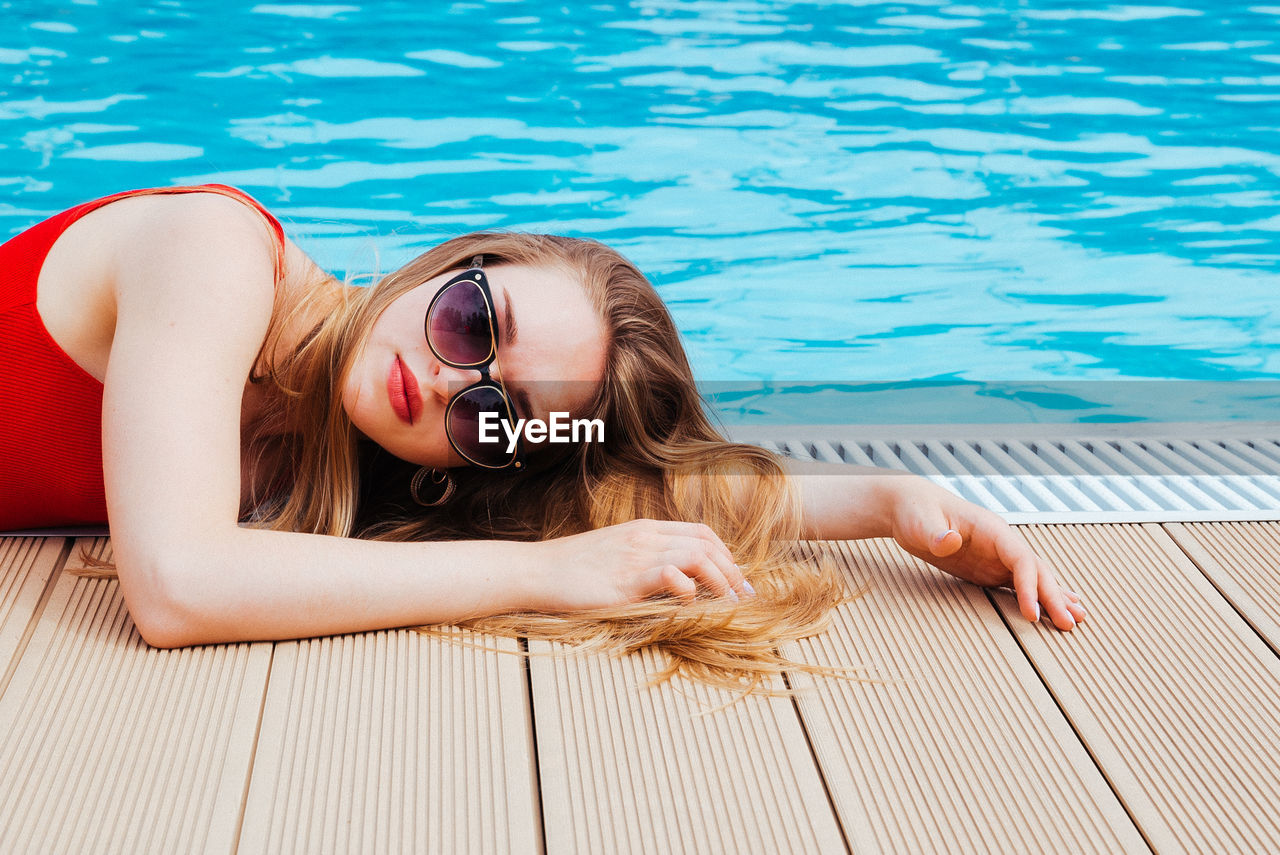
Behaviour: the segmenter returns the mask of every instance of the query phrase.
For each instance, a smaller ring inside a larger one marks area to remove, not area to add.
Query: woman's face
[[[604,374],[607,331],[576,278],[557,268],[505,264],[485,267],[497,313],[498,340],[497,361],[488,366],[493,379],[501,382],[516,404],[519,417],[548,420],[552,411],[580,415],[595,395]],[[440,287],[460,271],[455,268],[401,295],[380,314],[342,389],[343,408],[359,432],[395,456],[423,466],[440,467],[465,465],[449,445],[445,430],[445,411],[451,395],[481,378],[478,370],[456,369],[440,362],[425,341],[424,322],[428,306]],[[422,408],[415,414],[406,413],[404,386],[419,390]],[[535,453],[540,446],[524,443],[525,453]],[[507,340],[514,325],[516,341]]]

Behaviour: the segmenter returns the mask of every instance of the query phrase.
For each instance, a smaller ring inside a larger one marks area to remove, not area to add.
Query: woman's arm
[[[1028,620],[1038,621],[1044,608],[1057,628],[1068,631],[1086,616],[1078,594],[1061,588],[1050,565],[1034,553],[1023,537],[997,514],[966,501],[924,478],[902,471],[841,464],[786,460],[783,464],[798,486],[805,519],[804,536],[815,539],[853,539],[869,537],[892,537],[911,554],[955,576],[982,586],[1014,586],[1022,613]]]
[[[118,317],[104,388],[104,468],[115,558],[125,600],[144,639],[159,646],[305,636],[456,619],[521,606],[521,560],[511,545],[441,544],[432,545],[356,543],[339,538],[241,529],[237,524],[240,493],[240,407],[250,367],[263,340],[272,310],[274,249],[260,220],[242,203],[213,194],[149,197],[147,206],[120,207],[112,270]]]
[[[856,539],[891,535],[888,513],[894,493],[902,484],[902,480],[917,477],[906,471],[866,466],[799,460],[786,458],[783,465],[797,487],[804,511],[803,536],[810,539]]]
[[[129,206],[108,206],[109,273],[116,298],[116,327],[104,385],[103,416],[104,472],[117,573],[126,603],[143,639],[157,646],[290,638],[452,621],[528,608],[550,610],[629,602],[660,591],[689,597],[697,580],[719,594],[743,583],[720,540],[704,528],[682,523],[640,523],[540,544],[505,542],[391,543],[239,528],[241,404],[246,380],[271,318],[274,249],[259,217],[239,202],[213,193],[150,197]]]

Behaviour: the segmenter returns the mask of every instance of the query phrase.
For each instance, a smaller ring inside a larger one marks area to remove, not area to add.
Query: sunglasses
[[[446,435],[453,449],[471,465],[489,469],[524,468],[523,453],[518,441],[513,452],[507,452],[508,443],[498,421],[514,426],[517,420],[514,404],[501,383],[491,379],[489,368],[497,359],[497,316],[491,290],[482,266],[483,256],[475,256],[469,269],[446,282],[432,299],[423,322],[429,348],[441,362],[455,368],[480,370],[481,380],[453,394],[445,413]],[[481,417],[491,413],[489,435],[503,437],[497,442],[481,442]]]

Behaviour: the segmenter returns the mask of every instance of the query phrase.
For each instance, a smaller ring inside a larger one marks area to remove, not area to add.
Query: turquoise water
[[[1280,234],[1280,7],[1236,2],[1149,6],[1099,3],[774,2],[488,3],[249,4],[175,1],[150,4],[0,2],[0,236],[84,199],[136,186],[215,181],[241,185],[278,213],[301,246],[334,272],[388,270],[442,239],[479,228],[528,229],[597,237],[621,249],[652,277],[674,312],[709,396],[727,421],[830,422],[1273,419],[1280,392],[1276,292]]]

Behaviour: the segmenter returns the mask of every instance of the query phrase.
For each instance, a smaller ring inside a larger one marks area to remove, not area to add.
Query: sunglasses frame
[[[515,452],[507,462],[496,466],[475,460],[464,452],[454,438],[450,418],[455,405],[466,394],[480,388],[490,388],[498,393],[506,409],[509,424],[514,425],[517,421],[514,403],[501,383],[491,378],[490,366],[497,362],[498,334],[496,308],[483,266],[483,254],[472,258],[470,268],[453,277],[440,288],[432,299],[424,318],[424,332],[429,348],[442,363],[454,368],[479,370],[481,379],[451,395],[445,412],[445,425],[446,435],[455,452],[471,465],[492,470],[514,469],[523,471],[525,464],[523,448],[518,435]],[[474,363],[461,363],[447,358],[441,354],[431,336],[430,319],[437,303],[449,289],[464,283],[477,286],[485,305],[490,332],[490,350],[485,359]]]

